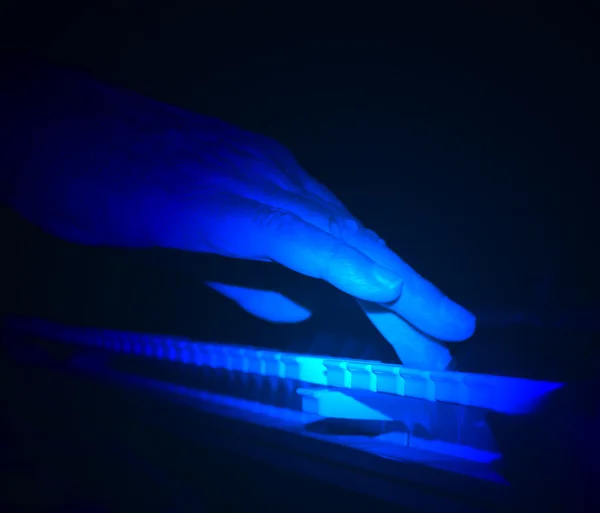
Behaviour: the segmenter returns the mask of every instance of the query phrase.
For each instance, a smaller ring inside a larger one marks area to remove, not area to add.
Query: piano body
[[[304,355],[255,348],[193,341],[186,338],[64,326],[39,319],[11,318],[4,323],[6,345],[24,366],[42,363],[42,368],[108,389],[118,396],[101,415],[100,392],[80,392],[78,399],[64,399],[63,395],[44,397],[44,385],[37,395],[58,416],[69,410],[68,423],[72,423],[77,408],[92,408],[102,421],[111,418],[126,433],[125,450],[139,434],[124,425],[134,417],[144,420],[144,430],[158,429],[181,442],[170,463],[161,463],[159,467],[187,466],[212,468],[221,455],[192,459],[194,447],[203,447],[266,465],[281,478],[288,473],[325,484],[336,491],[328,503],[321,489],[311,508],[316,511],[328,511],[337,504],[346,510],[398,508],[408,511],[512,511],[529,508],[522,492],[503,471],[503,444],[499,444],[490,419],[525,419],[565,386],[561,383],[457,372],[430,372],[377,362]],[[239,481],[210,485],[205,475],[201,483],[191,478],[192,499],[183,499],[189,491],[164,499],[171,509],[176,502],[181,510],[209,508],[208,488],[220,486],[231,499],[244,485]],[[285,484],[273,482],[261,493],[249,489],[247,505],[281,493],[293,478],[286,478]],[[304,483],[285,493],[286,499],[296,505],[311,494]],[[517,437],[518,422],[507,430],[509,437]],[[239,464],[229,463],[228,472]]]

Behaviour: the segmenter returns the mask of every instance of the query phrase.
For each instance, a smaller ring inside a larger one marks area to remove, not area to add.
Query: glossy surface
[[[100,347],[112,351],[231,371],[235,370],[268,377],[298,380],[309,384],[334,387],[356,391],[367,391],[481,408],[509,414],[520,414],[530,412],[545,395],[562,387],[561,383],[531,380],[519,378],[443,371],[435,372],[413,369],[400,365],[385,364],[373,361],[346,360],[327,357],[300,355],[254,348],[193,341],[183,338],[115,331],[72,328],[39,320],[11,320],[11,325],[14,329],[66,342]]]

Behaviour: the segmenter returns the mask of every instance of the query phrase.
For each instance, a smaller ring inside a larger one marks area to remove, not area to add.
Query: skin
[[[449,351],[440,341],[455,342],[469,338],[475,329],[475,318],[406,264],[375,232],[364,227],[333,193],[306,172],[287,149],[275,141],[221,122],[156,102],[96,82],[83,75],[42,64],[13,60],[2,78],[0,106],[8,113],[0,123],[3,139],[8,142],[2,153],[2,199],[31,221],[57,236],[81,244],[144,247],[166,247],[276,263],[313,278],[325,280],[342,292],[354,296],[379,331],[391,342],[405,365],[443,370],[450,361]]]

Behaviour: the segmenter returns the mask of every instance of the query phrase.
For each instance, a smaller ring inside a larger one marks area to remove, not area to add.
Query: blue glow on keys
[[[530,412],[545,395],[562,387],[561,383],[509,377],[442,371],[423,371],[402,366],[371,361],[347,360],[336,358],[302,355],[237,346],[193,341],[183,338],[122,332],[63,327],[49,322],[28,320],[19,322],[19,329],[61,341],[98,347],[118,352],[141,355],[215,369],[244,372],[272,378],[298,380],[308,384],[333,387],[353,391],[365,391],[487,409],[509,414],[521,414]]]

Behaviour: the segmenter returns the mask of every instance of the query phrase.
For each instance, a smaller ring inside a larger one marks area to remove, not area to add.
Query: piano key
[[[315,385],[323,385],[352,390],[366,390],[375,393],[381,393],[473,406],[510,414],[526,413],[536,406],[542,398],[563,385],[556,382],[537,381],[519,378],[441,371],[432,372],[398,365],[371,361],[350,360],[284,353],[256,348],[188,341],[186,351],[189,356],[188,361],[196,365],[233,370],[242,367],[243,372],[301,381]],[[181,354],[173,349],[174,337],[81,328],[67,328],[45,321],[29,321],[21,319],[9,322],[9,326],[18,332],[47,337],[54,340],[85,345],[95,345],[114,352],[131,352],[148,357],[183,361]]]

